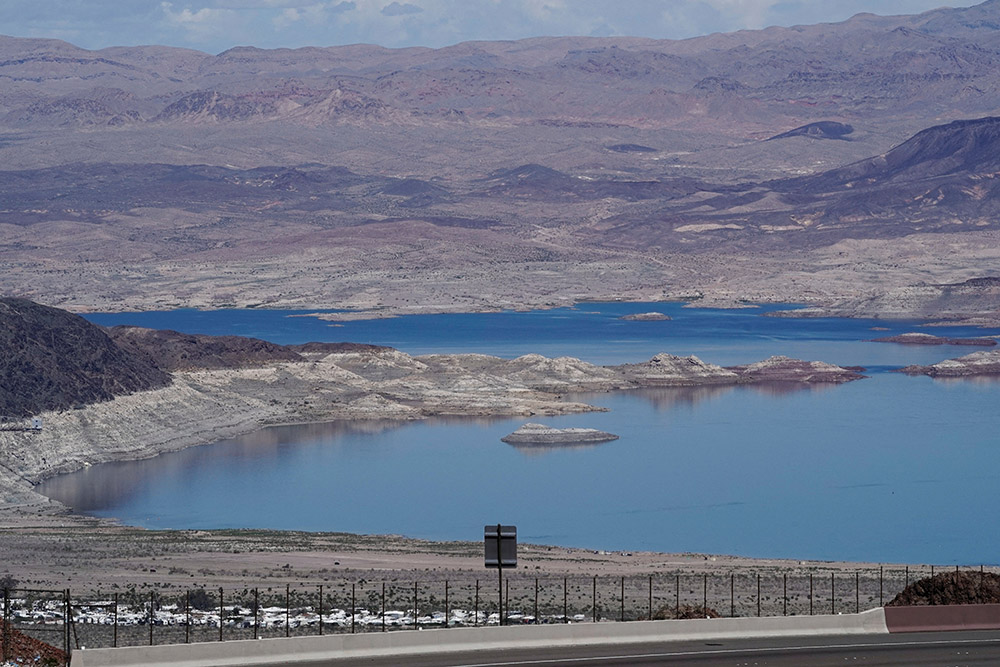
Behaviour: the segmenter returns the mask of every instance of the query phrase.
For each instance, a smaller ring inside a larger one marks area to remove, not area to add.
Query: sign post
[[[505,616],[503,594],[503,577],[502,573],[504,568],[516,568],[517,560],[516,526],[497,525],[486,525],[484,529],[485,563],[486,568],[497,568],[499,581],[498,595],[500,619],[500,625],[505,625]]]

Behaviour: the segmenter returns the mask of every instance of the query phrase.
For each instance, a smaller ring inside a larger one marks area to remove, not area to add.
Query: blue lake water
[[[914,347],[866,342],[873,337],[918,330],[916,322],[760,317],[765,308],[728,311],[681,308],[681,304],[588,303],[572,308],[520,313],[415,316],[344,323],[340,326],[282,311],[239,311],[97,314],[88,319],[106,325],[125,323],[203,333],[251,335],[282,343],[346,340],[391,345],[410,353],[476,351],[508,357],[530,352],[576,356],[599,364],[641,361],[660,351],[696,355],[716,364],[746,363],[777,354],[869,367],[870,378],[840,386],[661,389],[574,397],[609,408],[610,412],[543,419],[554,426],[588,426],[620,434],[621,440],[584,448],[523,449],[499,441],[525,419],[437,420],[408,424],[329,424],[273,428],[238,439],[136,462],[103,465],[48,481],[40,490],[85,512],[154,528],[250,527],[399,534],[432,539],[480,539],[484,523],[518,524],[520,540],[603,549],[711,552],[752,556],[962,564],[997,563],[1000,543],[988,517],[1000,502],[999,384],[991,381],[938,381],[886,372],[890,368],[957,357],[978,347]],[[620,315],[653,310],[668,313],[671,322],[626,322]],[[1000,331],[953,327],[931,331],[952,336],[984,336]]]

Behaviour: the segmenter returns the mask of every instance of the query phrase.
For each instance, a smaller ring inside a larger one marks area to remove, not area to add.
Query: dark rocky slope
[[[235,336],[214,336],[182,333],[170,330],[157,330],[132,326],[116,326],[109,330],[110,337],[122,348],[138,358],[165,371],[204,369],[238,368],[281,361],[303,361],[303,357],[284,346],[254,338]]]
[[[44,411],[71,408],[78,405],[109,400],[116,396],[164,386],[170,383],[170,376],[147,360],[135,357],[116,345],[104,329],[68,312],[17,298],[0,298],[0,378],[0,416],[11,418],[27,417]]]
[[[962,571],[963,572],[946,572],[911,583],[891,601],[885,606],[913,606],[975,604],[1000,604],[1000,575],[994,573]]]

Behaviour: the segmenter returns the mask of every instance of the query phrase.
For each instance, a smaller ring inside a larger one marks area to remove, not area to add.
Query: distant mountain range
[[[411,303],[443,308],[508,282],[512,272],[550,262],[552,271],[625,262],[619,284],[602,273],[609,294],[630,294],[637,281],[629,271],[663,271],[664,293],[700,291],[723,278],[708,267],[733,264],[695,260],[681,272],[665,268],[706,253],[797,257],[845,241],[873,242],[925,234],[991,234],[998,226],[996,174],[1000,173],[1000,0],[894,18],[863,14],[841,23],[715,35],[683,41],[571,37],[465,43],[441,49],[353,46],[265,50],[242,46],[216,55],[159,46],[86,50],[55,40],[0,38],[0,261],[17,269],[0,272],[0,290],[52,302],[92,306],[244,305],[261,302],[400,307],[406,297],[387,296],[386,285],[444,284],[435,297],[414,293]],[[941,285],[1000,272],[991,254],[926,277]],[[269,280],[224,278],[227,272],[254,272],[251,262],[270,265]],[[544,289],[533,283],[524,285],[526,303],[544,301]],[[273,287],[291,276],[305,276],[292,291]],[[483,262],[500,259],[502,267],[486,272]],[[373,277],[357,285],[360,266]],[[886,279],[906,281],[886,266]]]

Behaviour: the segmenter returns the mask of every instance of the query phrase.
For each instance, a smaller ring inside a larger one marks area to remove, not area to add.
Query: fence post
[[[386,631],[386,620],[385,616],[386,610],[386,585],[384,580],[382,583],[381,606],[381,631],[384,632]]]
[[[149,644],[151,647],[154,643],[153,631],[154,617],[154,592],[150,590],[149,612],[148,616],[149,630]]]
[[[2,659],[6,662],[10,660],[10,643],[11,639],[10,624],[10,592],[8,587],[4,587],[3,630],[3,650]]]
[[[856,586],[856,607],[855,614],[859,613],[860,609],[860,597],[859,586],[860,588],[859,580],[860,574],[859,576],[859,571],[856,571],[856,582],[855,580]]]
[[[253,608],[254,615],[254,638],[255,640],[259,638],[259,595],[258,588],[254,587],[254,610]]]
[[[286,584],[286,605],[285,603],[286,610],[286,614],[285,633],[286,637],[290,637],[290,584]]]
[[[649,608],[648,616],[648,620],[653,620],[653,575],[649,575],[648,588],[648,610]]]
[[[538,611],[539,587],[539,582],[538,577],[535,577],[535,588],[534,607],[534,611],[533,615],[535,620],[535,624],[539,624]]]
[[[904,588],[909,586],[908,585],[909,576],[908,573],[908,566],[905,566],[905,573]]]
[[[884,581],[883,579],[884,575],[883,566],[880,565],[879,576],[879,605],[880,607],[884,605]]]
[[[444,627],[447,628],[449,627],[450,610],[449,599],[449,580],[446,579],[445,584],[445,614]],[[536,589],[537,587],[537,578],[536,580]]]
[[[783,616],[787,616],[787,605],[788,601],[787,588],[787,573],[783,573]]]
[[[414,629],[419,629],[418,620],[418,582],[414,582],[414,607],[413,605],[414,614],[413,612]]]
[[[480,584],[478,579],[476,579],[475,586],[475,593],[474,616],[474,627],[478,627],[479,611]]]
[[[675,577],[675,618],[679,618],[680,614],[679,590],[680,584],[680,574],[676,572]]]
[[[809,598],[809,611],[811,617],[814,612],[813,606],[814,594],[814,586],[813,573],[809,573],[809,585],[810,589]]]
[[[597,610],[597,576],[595,575],[593,578],[592,613],[592,619],[596,624],[598,615]]]
[[[624,622],[625,595],[625,578],[623,575],[621,578],[621,595],[620,618],[620,622]]]
[[[761,577],[760,573],[757,573],[757,616],[760,617],[761,615]]]
[[[114,607],[113,622],[113,647],[117,649],[118,643],[118,604],[119,600],[118,598],[118,594],[116,591],[113,598]]]
[[[568,598],[566,594],[566,588],[569,577],[563,577],[563,623],[569,623],[569,616],[567,615],[569,610],[567,603]]]
[[[356,631],[356,582],[352,582],[351,610],[351,632],[353,635]]]
[[[190,611],[190,590],[187,590],[185,597],[185,614],[186,618],[185,631],[185,644],[190,643],[191,612]]]
[[[563,611],[564,623],[569,623],[568,614],[568,599],[567,592],[568,578],[564,576],[564,590]]]
[[[702,611],[707,615],[707,573],[703,573],[703,607]]]
[[[224,610],[224,591],[221,586],[219,589],[219,641],[222,642],[223,640],[223,632]]]
[[[831,572],[831,615],[836,615],[835,598],[835,573]]]
[[[70,589],[66,588],[64,592],[65,613],[64,620],[64,645],[67,667],[70,663],[71,655],[70,628],[70,619],[71,615],[70,600]]]
[[[323,585],[319,585],[318,589],[319,595],[319,603],[318,607],[319,615],[319,633],[321,636],[324,634],[323,621]]]
[[[731,584],[730,588],[731,596],[731,613],[730,617],[735,619],[735,575],[731,571]]]
[[[10,645],[11,640],[10,615],[10,591],[8,587],[4,587],[3,629],[3,651],[2,658],[5,662],[9,661],[11,656]]]

